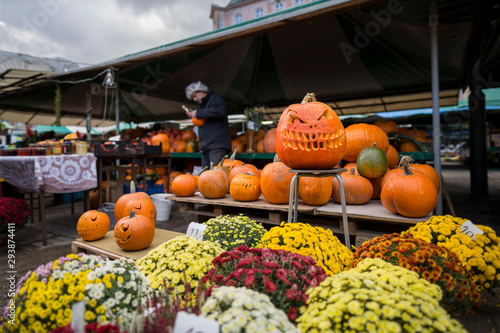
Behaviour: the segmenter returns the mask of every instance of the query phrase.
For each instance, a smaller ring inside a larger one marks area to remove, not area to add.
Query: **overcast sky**
[[[135,52],[141,51],[211,31],[213,21],[209,18],[211,4],[225,6],[230,0],[0,0],[0,50],[42,57],[60,57],[86,65],[93,65]]]

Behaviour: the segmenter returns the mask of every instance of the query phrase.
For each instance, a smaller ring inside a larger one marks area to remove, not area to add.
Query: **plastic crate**
[[[146,155],[161,154],[162,152],[162,148],[161,144],[157,146],[149,145],[145,142],[141,141],[106,141],[99,140],[91,142],[91,150],[95,156],[112,155],[141,155],[148,154]]]
[[[164,184],[156,184],[152,181],[147,181],[147,187],[146,192],[148,195],[153,194],[160,193],[164,193]],[[123,193],[126,194],[130,193],[130,186],[128,185],[123,185]],[[144,192],[143,188],[143,184],[136,184],[136,192]]]
[[[57,204],[67,204],[71,203],[71,193],[54,193],[54,203]],[[73,193],[74,197],[74,202],[82,202],[84,197],[84,192],[82,191],[78,191],[80,192],[75,192]]]

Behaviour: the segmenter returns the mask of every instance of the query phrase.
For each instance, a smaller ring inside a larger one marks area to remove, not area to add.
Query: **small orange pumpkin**
[[[368,202],[371,198],[373,194],[373,187],[369,180],[362,176],[354,174],[356,169],[352,168],[345,172],[341,173],[342,181],[344,187],[344,191],[345,199],[346,204],[355,204],[359,205]],[[340,188],[339,182],[336,177],[333,177],[333,188],[332,195],[335,202],[341,203]]]
[[[230,172],[235,166],[239,165],[244,164],[244,162],[236,159],[236,155],[238,152],[239,151],[237,147],[233,147],[235,148],[229,159],[225,158],[217,165],[221,166],[220,165],[230,168],[229,169]]]
[[[275,155],[273,162],[266,164],[262,170],[260,177],[261,190],[264,197],[269,203],[276,204],[288,204],[289,202],[291,181],[295,173],[289,172],[290,168],[280,161],[277,155]]]
[[[128,217],[124,217],[118,221],[114,229],[114,237],[117,245],[124,250],[131,251],[135,251],[144,249],[150,246],[154,238],[155,225],[153,220],[145,216],[139,215],[135,215],[135,211],[131,211]]]
[[[177,176],[174,180],[171,185],[172,192],[177,196],[181,197],[185,197],[192,196],[196,192],[198,183],[198,178],[188,173]]]
[[[298,187],[299,196],[305,204],[314,206],[318,206],[326,204],[330,199],[332,195],[333,185],[332,181],[332,177],[323,177],[319,178],[315,177],[301,177],[299,181],[299,189]]]
[[[206,120],[202,118],[198,118],[192,117],[194,118],[191,118],[192,123],[194,126],[201,127],[204,125]]]
[[[249,172],[242,174],[236,174],[233,178],[230,184],[230,194],[233,199],[237,201],[255,201],[261,196],[261,191],[259,177],[251,172]]]
[[[153,145],[160,145],[161,142],[162,148],[162,154],[167,154],[170,150],[170,141],[169,137],[165,134],[161,133],[161,134],[154,135],[152,138],[152,141]]]
[[[110,220],[108,216],[100,209],[96,210],[91,210],[86,212],[82,214],[77,223],[77,232],[79,236],[83,239],[87,241],[92,241],[100,239],[106,235],[109,230],[110,226]]]
[[[396,174],[389,179],[383,186],[380,197],[383,206],[388,210],[395,214],[399,214],[403,216],[417,218],[422,217],[432,212],[436,206],[438,199],[438,194],[434,183],[428,177],[423,174],[413,173],[411,168],[408,162],[403,160],[404,174]]]
[[[382,129],[385,133],[396,132],[398,131],[398,127],[397,123],[393,120],[387,119],[384,119],[376,121],[372,124]]]
[[[213,169],[213,163],[211,163],[211,169],[205,171],[199,176],[198,181],[198,189],[201,194],[205,197],[211,199],[215,199],[222,198],[228,193],[229,187],[229,183],[228,178],[226,174],[223,170],[219,170]]]
[[[249,164],[245,163],[234,167],[230,172],[229,176],[229,180],[230,184],[232,180],[237,174],[244,174],[248,172],[250,172],[256,176],[260,179],[260,174],[257,167],[252,164]]]

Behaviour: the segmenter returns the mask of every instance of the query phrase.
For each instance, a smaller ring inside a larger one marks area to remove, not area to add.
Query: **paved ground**
[[[35,269],[40,265],[71,252],[71,242],[78,237],[76,230],[76,224],[79,217],[83,212],[83,203],[75,203],[75,214],[71,215],[70,204],[53,206],[47,208],[48,234],[48,245],[43,247],[40,224],[35,218],[35,223],[31,224],[16,234],[16,269],[20,278],[26,271]],[[485,199],[478,199],[470,195],[470,171],[462,166],[451,164],[443,164],[443,178],[447,188],[457,216],[469,219],[475,224],[488,225],[500,234],[500,170],[489,170],[488,174],[489,186],[489,197]],[[464,324],[470,332],[497,332],[497,327],[500,328],[500,312],[494,302],[483,308],[471,317],[463,320]],[[184,233],[189,223],[193,220],[194,216],[184,215],[179,212],[178,206],[174,204],[168,221],[158,222],[156,227]],[[7,287],[6,278],[6,269],[1,269],[0,274],[0,304],[5,304]],[[3,247],[0,256],[1,267],[6,267],[7,260],[6,255],[6,247]],[[445,213],[450,213],[449,209],[445,204]],[[362,239],[357,239],[358,246]]]

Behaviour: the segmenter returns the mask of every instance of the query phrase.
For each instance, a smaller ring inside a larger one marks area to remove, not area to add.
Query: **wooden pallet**
[[[277,205],[268,203],[262,196],[257,201],[247,202],[237,202],[228,195],[220,199],[207,199],[197,192],[192,197],[182,197],[172,196],[168,198],[179,203],[181,213],[197,215],[198,222],[203,222],[213,217],[224,215],[234,216],[243,214],[258,222],[271,226],[278,225],[282,222],[288,220],[288,204]],[[349,234],[354,237],[358,236],[372,238],[386,233],[401,232],[421,221],[426,221],[431,215],[416,219],[395,215],[385,209],[377,199],[364,205],[347,205],[347,211]],[[299,199],[298,208],[298,221],[308,223],[312,225],[330,229],[333,233],[343,237],[344,233],[342,219],[341,205],[331,202],[321,206],[308,206]]]
[[[210,218],[222,215],[228,215],[233,216],[243,214],[257,221],[265,224],[278,225],[283,221],[287,221],[288,213],[288,204],[272,204],[267,202],[262,195],[257,201],[245,202],[238,202],[231,198],[228,193],[224,198],[216,199],[207,199],[198,192],[190,197],[176,197],[178,196],[169,197],[169,199],[180,203],[180,212],[188,214],[193,214],[198,216],[198,222],[203,222]],[[298,208],[299,214],[313,214],[315,207],[299,203]]]

